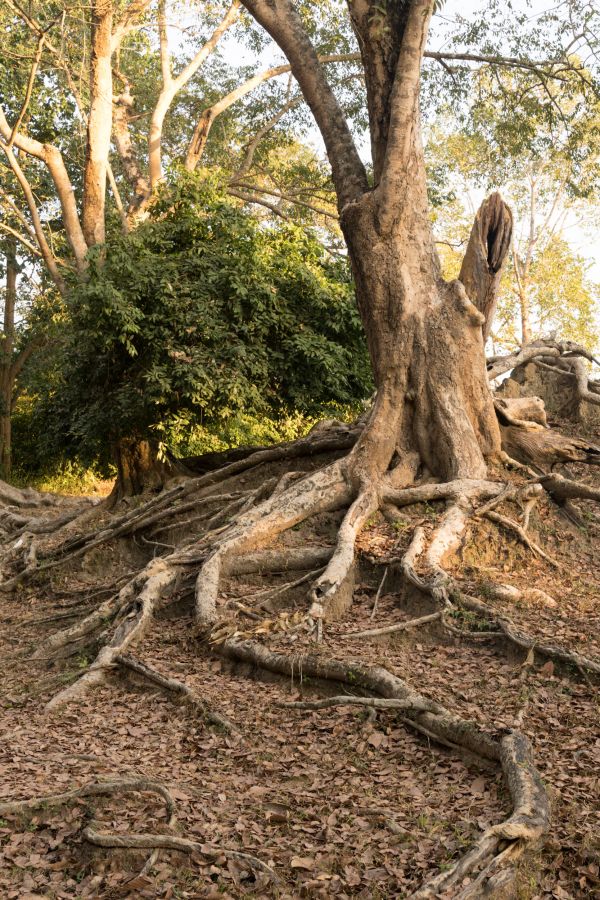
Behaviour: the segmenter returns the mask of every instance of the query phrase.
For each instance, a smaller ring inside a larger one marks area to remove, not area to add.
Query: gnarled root
[[[501,765],[513,801],[513,812],[506,821],[487,830],[472,849],[452,869],[441,874],[414,894],[415,898],[433,898],[470,876],[475,876],[480,883],[483,875],[487,878],[499,870],[499,861],[507,862],[541,839],[548,829],[550,818],[549,802],[542,782],[533,762],[531,747],[526,737],[517,731],[511,731],[499,738],[482,730],[478,725],[456,716],[437,703],[422,696],[401,679],[382,667],[369,667],[357,662],[349,662],[313,656],[292,657],[271,651],[261,644],[250,641],[240,642],[229,640],[220,648],[224,655],[276,673],[291,676],[301,671],[304,675],[341,683],[398,703],[391,708],[400,709],[405,723],[444,745]],[[296,708],[317,708],[355,701],[361,702],[361,698],[338,697],[320,702],[318,707],[302,703]],[[505,841],[512,853],[499,852]],[[366,704],[377,705],[369,697]]]
[[[358,496],[349,509],[340,528],[336,548],[325,570],[315,583],[311,592],[312,603],[308,614],[317,624],[317,633],[320,637],[323,620],[349,574],[354,562],[356,537],[369,518],[379,508],[379,498],[375,491],[365,491]]]
[[[129,602],[128,613],[116,629],[110,641],[101,649],[93,663],[81,678],[52,698],[46,706],[47,711],[53,710],[65,703],[80,698],[87,690],[104,682],[107,673],[116,663],[116,658],[120,655],[137,639],[142,635],[151,621],[156,604],[163,594],[175,581],[179,573],[177,566],[162,559],[155,559],[146,566],[141,577],[143,588],[138,592],[137,587],[133,597]],[[127,591],[127,597],[132,595],[129,584],[123,591]],[[137,578],[134,583],[140,583]]]
[[[144,663],[128,655],[120,654],[113,660],[127,670],[131,671],[156,685],[169,694],[174,694],[183,698],[193,709],[197,709],[206,721],[219,727],[230,734],[238,731],[231,721],[221,714],[211,709],[194,691],[181,681],[166,677]]]
[[[172,834],[128,834],[98,831],[94,826],[87,826],[83,832],[83,836],[89,843],[106,848],[150,849],[154,851],[143,869],[147,871],[156,860],[156,850],[165,849],[188,853],[197,853],[210,856],[223,855],[227,858],[243,862],[255,870],[265,874],[276,883],[280,880],[272,869],[256,857],[249,854],[218,847],[211,850],[203,843]],[[0,815],[24,814],[44,808],[65,806],[79,799],[133,792],[150,792],[158,794],[164,799],[167,817],[166,824],[171,831],[176,825],[176,803],[170,792],[162,783],[142,778],[125,778],[106,781],[93,781],[77,789],[59,794],[36,797],[25,800],[0,803]]]
[[[346,504],[351,497],[351,490],[344,475],[342,462],[338,462],[309,475],[294,484],[283,493],[273,496],[238,519],[215,544],[212,552],[200,570],[196,584],[196,621],[203,628],[212,626],[217,620],[217,602],[221,578],[234,571],[236,559],[260,547],[279,534],[315,514],[336,509]]]

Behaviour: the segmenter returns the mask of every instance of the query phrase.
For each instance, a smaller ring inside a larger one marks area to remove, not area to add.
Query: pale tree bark
[[[88,117],[84,177],[82,223],[85,240],[89,247],[105,242],[105,212],[108,164],[112,126],[112,25],[113,15],[112,0],[93,0],[91,11],[90,106]]]
[[[66,290],[64,282],[58,268],[58,264],[45,236],[41,220],[33,192],[20,164],[11,147],[3,145],[4,150],[8,163],[21,187],[27,204],[33,225],[33,232],[39,248],[39,252],[47,268],[50,275],[60,292],[64,295]]]
[[[511,212],[498,193],[493,193],[482,205],[477,213],[459,275],[459,279],[464,285],[469,296],[485,318],[483,329],[484,344],[490,334],[498,299],[502,268],[511,245],[513,229],[513,218]]]
[[[81,225],[71,182],[60,151],[53,145],[41,142],[21,134],[15,134],[14,139],[14,146],[25,153],[38,159],[46,165],[55,187],[61,208],[63,223],[67,237],[72,249],[78,270],[83,271],[85,267],[85,257],[88,249]],[[12,130],[8,123],[2,108],[0,106],[0,135],[5,143],[10,139]],[[26,193],[26,198],[35,223],[32,207],[29,198]],[[36,227],[36,236],[39,241],[39,234]],[[22,182],[21,187],[26,190]]]
[[[149,137],[149,163],[150,191],[154,190],[162,178],[162,134],[165,117],[177,93],[185,86],[198,70],[206,59],[214,50],[224,34],[238,20],[240,4],[239,0],[234,0],[223,18],[209,39],[177,76],[173,77],[171,70],[171,62],[168,44],[166,12],[166,0],[161,0],[158,13],[162,82],[162,88],[151,118]]]
[[[132,192],[127,215],[131,218],[150,194],[150,184],[142,171],[132,142],[129,124],[134,102],[129,83],[126,80],[123,92],[114,99],[113,116],[113,133],[116,147],[122,164],[124,175],[131,188]]]

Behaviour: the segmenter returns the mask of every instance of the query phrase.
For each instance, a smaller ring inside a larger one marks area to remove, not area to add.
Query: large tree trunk
[[[105,239],[105,206],[107,173],[112,125],[112,93],[111,42],[113,13],[112,0],[94,0],[91,7],[90,111],[88,116],[84,179],[84,188],[82,222],[84,236],[89,247],[103,243]]]
[[[358,303],[367,339],[378,396],[370,420],[349,459],[349,474],[357,489],[376,486],[391,465],[395,483],[408,483],[425,470],[445,479],[484,476],[487,460],[500,452],[500,435],[486,374],[482,328],[487,316],[478,309],[479,292],[457,280],[446,284],[441,275],[429,221],[423,148],[419,124],[420,67],[433,5],[431,0],[376,5],[352,0],[348,4],[364,67],[374,167],[375,186],[371,190],[345,120],[293,2],[285,0],[275,5],[265,0],[244,0],[244,4],[284,50],[323,136],[331,164],[342,225],[355,278]],[[490,285],[497,282],[486,246],[483,270]]]
[[[407,179],[398,204],[398,215],[391,228],[381,228],[377,190],[346,208],[341,220],[353,268],[359,306],[366,333],[378,395],[371,420],[357,446],[355,456],[359,480],[366,482],[381,475],[396,458],[402,467],[396,477],[410,481],[410,468],[419,464],[443,479],[484,476],[487,460],[500,452],[500,437],[486,372],[482,328],[486,317],[469,298],[461,281],[448,283],[442,280],[427,211],[424,162],[418,131],[416,128]],[[474,301],[478,291],[471,291]]]

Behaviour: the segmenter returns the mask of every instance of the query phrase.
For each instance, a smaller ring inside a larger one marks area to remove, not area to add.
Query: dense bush
[[[99,254],[90,260],[89,278],[70,292],[60,340],[47,359],[47,374],[31,411],[47,457],[63,452],[82,461],[103,460],[111,443],[121,437],[148,437],[185,446],[187,431],[221,432],[241,415],[278,421],[294,416],[314,417],[340,407],[356,404],[371,391],[369,363],[346,262],[326,256],[317,235],[285,222],[275,227],[242,210],[205,176],[182,177],[165,189],[153,208],[152,218],[129,235],[114,234]]]

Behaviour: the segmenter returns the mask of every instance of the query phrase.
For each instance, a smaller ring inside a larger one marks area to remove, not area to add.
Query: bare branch
[[[119,48],[124,38],[136,25],[140,18],[150,5],[151,0],[133,0],[125,10],[123,18],[113,29],[111,41],[111,48],[113,53]]]
[[[27,238],[9,225],[0,221],[0,229],[13,236],[27,249],[36,256],[42,258],[42,254],[40,250],[33,245]]]
[[[162,178],[161,144],[164,119],[176,95],[193,76],[207,58],[214,50],[225,32],[237,21],[239,14],[240,0],[234,0],[227,12],[206,43],[201,47],[193,58],[174,79],[171,74],[165,23],[159,21],[159,28],[161,39],[161,62],[163,77],[163,86],[151,118],[149,138],[149,163],[150,187],[152,191]]]
[[[3,150],[10,166],[21,187],[27,203],[32,220],[35,234],[40,250],[43,259],[53,280],[61,293],[65,294],[65,285],[58,269],[57,263],[46,239],[32,189],[12,149],[0,141],[0,146]],[[0,133],[2,130],[2,122],[0,118]]]
[[[289,64],[269,68],[253,76],[209,107],[204,110],[196,127],[188,149],[185,165],[188,170],[193,171],[204,151],[210,130],[217,116],[223,113],[235,103],[264,82],[292,71],[292,66]],[[359,59],[359,55],[355,53],[348,54],[331,54],[318,57],[321,63],[329,63],[351,61]],[[298,101],[293,101],[293,105],[297,105]]]

